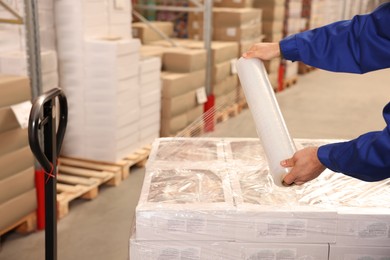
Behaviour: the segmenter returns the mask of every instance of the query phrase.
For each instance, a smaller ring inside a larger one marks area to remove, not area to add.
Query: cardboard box
[[[198,49],[176,48],[170,48],[165,51],[163,57],[163,66],[164,70],[168,71],[177,72],[191,72],[204,69],[206,65],[206,51],[203,49]]]
[[[232,66],[233,66],[231,61],[221,63],[213,65],[212,83],[217,84],[217,83],[222,81],[228,77],[232,74]]]
[[[0,156],[2,156],[6,154],[17,150],[28,145],[28,133],[27,129],[16,128],[16,129],[11,130],[0,134]]]
[[[142,22],[131,23],[132,29],[132,34],[134,38],[139,38],[143,44],[149,44],[150,42],[157,41],[163,39],[163,38],[146,24]],[[156,28],[166,35],[166,36],[171,37],[173,36],[173,23],[171,22],[157,21],[150,21],[151,26],[155,27]]]
[[[214,2],[214,6],[216,7],[220,7],[237,8],[251,8],[253,3],[253,0],[215,0]]]
[[[162,117],[161,120],[160,136],[171,136],[175,135],[180,131],[184,129],[188,124],[188,121],[187,114],[185,113],[173,117],[167,118]]]
[[[19,221],[26,216],[35,211],[37,206],[36,195],[36,189],[31,189],[31,190],[20,195],[0,205],[0,215],[2,216],[0,219],[0,230],[3,230],[9,227]]]
[[[212,52],[212,64],[216,64],[231,60],[235,58],[237,58],[238,52],[238,43],[236,42],[225,42],[213,41],[211,46]],[[204,43],[200,41],[194,41],[188,44],[189,48],[195,48],[197,49],[204,48]]]
[[[162,84],[162,98],[170,98],[185,94],[200,87],[204,86],[205,82],[205,70],[201,70],[188,73],[182,73],[164,72],[161,74]]]
[[[0,108],[0,134],[4,132],[12,130],[16,128],[20,127],[20,126],[16,118],[14,113],[10,107],[6,106],[7,107]]]
[[[270,7],[284,5],[286,1],[287,0],[253,0],[253,7],[258,8]]]
[[[278,20],[274,21],[272,20],[262,21],[262,32],[265,34],[269,34],[278,33],[282,32],[284,27],[284,23],[283,20]]]
[[[256,39],[260,37],[261,35],[261,25],[259,24],[252,24],[254,25],[249,25],[238,27],[214,27],[213,30],[213,40],[220,41],[241,41]]]
[[[244,25],[250,25],[259,24],[262,19],[262,12],[260,9],[250,8],[213,8],[213,21],[214,29],[216,26],[221,27],[240,27]]]
[[[19,195],[24,193],[35,188],[34,166],[28,168],[5,179],[0,179],[0,190],[2,191],[0,194],[0,205],[18,196]]]
[[[373,247],[365,246],[343,246],[336,244],[337,245],[330,244],[330,252],[329,259],[336,260],[341,260],[345,259],[352,260],[358,260],[369,259],[376,260],[387,259],[390,255],[390,246],[383,247],[377,246],[371,246]]]
[[[0,75],[0,107],[8,106],[20,103],[31,99],[31,92],[29,80],[27,77],[15,76],[10,76]]]
[[[248,243],[228,242],[225,253],[228,258],[239,260],[254,259],[305,259],[328,260],[329,252],[329,244],[311,244],[309,243],[305,244],[283,243]]]
[[[196,107],[197,104],[195,91],[189,91],[191,92],[185,93],[185,94],[167,99],[163,98],[162,103],[161,114],[163,118],[167,118],[168,119],[186,112],[190,109]]]
[[[263,13],[262,17],[263,21],[263,22],[268,21],[283,21],[285,16],[285,13],[286,9],[284,5],[277,5],[275,6],[266,6],[262,7]]]
[[[0,180],[3,180],[34,165],[34,158],[31,152],[30,147],[31,146],[27,146],[13,152],[0,156],[0,169],[2,169],[0,172]]]
[[[160,46],[148,45],[142,45],[140,49],[141,57],[158,57],[161,59],[162,59],[164,51],[164,47]]]
[[[235,74],[228,77],[222,81],[214,85],[213,86],[213,95],[217,97],[225,95],[232,92],[236,90],[238,85],[238,76]]]
[[[202,117],[204,109],[203,110],[203,105],[198,105],[197,107],[190,109],[187,113],[188,123],[191,124],[194,122],[200,123],[198,124],[201,125],[203,124],[203,117]]]
[[[224,170],[219,170],[215,167],[193,168],[181,168],[177,165],[167,163],[166,167],[155,169],[147,169],[144,182],[143,187],[138,205],[136,209],[136,218],[137,240],[226,240],[234,239],[234,229],[230,221],[233,217],[234,204],[230,186],[223,183],[228,184],[228,176]],[[181,186],[180,181],[169,181],[170,176],[175,176],[175,180],[182,180],[192,184],[185,187]],[[155,207],[163,203],[164,207]],[[171,189],[178,192],[168,192]]]
[[[275,58],[273,59],[268,61],[264,61],[263,63],[266,69],[268,74],[275,73],[279,73],[279,69],[281,61],[280,58]]]
[[[283,33],[275,33],[271,34],[265,34],[264,41],[265,42],[278,42],[282,40],[283,38]]]
[[[336,233],[337,235],[337,245],[342,246],[347,246],[388,247],[390,244],[390,238],[389,234],[390,226],[390,209],[386,208],[381,209],[379,208],[338,208],[338,228]]]
[[[254,44],[259,43],[263,41],[263,36],[249,40],[241,41],[239,43],[239,50],[238,57],[241,57],[243,53],[249,50]]]

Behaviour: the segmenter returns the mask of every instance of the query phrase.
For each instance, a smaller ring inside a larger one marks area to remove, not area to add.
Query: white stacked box
[[[71,105],[69,105],[69,120],[67,133],[64,144],[63,154],[69,156],[108,161],[117,161],[134,151],[138,146],[140,106],[138,75],[140,41],[136,39],[110,40],[91,40],[85,40],[84,65],[85,69],[81,71],[68,71],[63,77],[69,79],[64,86],[65,92]],[[72,84],[72,79],[75,79],[75,84]]]
[[[40,42],[40,46],[42,50],[55,50],[55,32],[54,28],[53,7],[53,0],[43,0],[38,2],[38,15]],[[8,24],[2,23],[0,25],[0,52],[5,51],[11,50],[27,51],[26,44],[26,36],[25,25]],[[25,11],[24,4],[24,0],[9,0],[5,2],[15,11],[22,17],[24,17]],[[0,17],[8,19],[15,19],[15,17],[13,16],[3,8],[0,8]]]
[[[58,75],[57,56],[55,42],[54,19],[54,14],[53,1],[48,0],[39,1],[38,8],[38,16],[41,56],[42,86],[42,90],[46,91],[53,88],[58,87]],[[28,65],[28,61],[26,41],[26,29],[24,24],[20,25],[0,23],[0,73],[11,75],[28,76],[29,72]],[[10,0],[5,2],[24,19],[25,13],[24,0]],[[0,18],[16,19],[12,15],[3,8],[0,8]]]
[[[130,23],[131,19],[131,2],[115,0],[57,0],[55,4],[55,14],[60,66],[60,80],[68,99],[69,107],[69,117],[67,130],[62,151],[64,155],[95,160],[108,161],[118,161],[138,148],[139,142],[140,92],[138,73],[140,56],[139,51],[140,41],[131,39]]]
[[[224,163],[223,144],[218,140],[211,139],[194,143],[190,138],[177,140],[168,138],[158,140],[154,142],[146,170],[144,183],[139,202],[136,209],[136,240],[217,240],[226,241],[234,239],[234,228],[232,224],[234,209],[234,205],[229,176],[226,170],[221,167]]]
[[[7,51],[9,52],[0,53],[0,73],[9,75],[26,76],[26,78],[29,74],[28,67],[28,60],[27,53],[23,51]],[[52,50],[45,50],[41,52],[41,64],[42,86],[42,90],[45,91],[59,86],[58,72],[57,61],[57,53]]]
[[[380,259],[389,253],[390,208],[383,209],[389,202],[390,187],[386,181],[378,183],[365,183],[355,179],[326,170],[318,179],[304,185],[281,189],[272,185],[262,147],[257,139],[165,138],[156,140],[152,148],[151,155],[146,167],[145,181],[139,203],[136,209],[136,231],[130,242],[130,254],[132,260],[143,259],[181,259],[190,256],[195,259],[328,259],[330,251],[331,259],[360,259],[364,255]],[[337,140],[297,140],[297,146],[321,145]],[[363,211],[362,205],[370,207]],[[364,196],[358,195],[364,190]]]
[[[141,112],[140,119],[140,129],[143,129],[140,132],[140,142],[141,146],[153,143],[154,139],[158,138],[160,133],[161,89],[161,58],[157,57],[146,57],[141,60],[139,72],[140,76],[140,108]]]
[[[335,242],[335,235],[337,224],[337,213],[334,209],[330,210],[314,207],[299,203],[299,197],[296,190],[292,188],[288,189],[271,186],[269,179],[267,162],[263,156],[258,156],[264,154],[262,147],[259,141],[255,142],[251,139],[231,140],[227,139],[225,149],[227,161],[230,166],[230,173],[235,200],[237,208],[236,240],[246,242],[277,243],[317,243],[326,244]]]

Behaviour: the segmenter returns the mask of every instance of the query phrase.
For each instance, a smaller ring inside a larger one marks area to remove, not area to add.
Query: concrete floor
[[[338,74],[317,70],[299,78],[298,83],[290,88],[278,94],[277,98],[291,134],[294,138],[337,138],[350,139],[368,131],[382,129],[385,125],[382,116],[382,109],[390,100],[390,70],[383,70],[362,75]],[[58,259],[89,260],[105,260],[109,259],[122,260],[128,259],[128,244],[135,207],[137,203],[142,184],[144,172],[143,168],[133,169],[129,178],[116,187],[101,187],[99,196],[92,201],[76,200],[70,204],[70,214],[58,222]],[[37,232],[24,236],[12,232],[0,238],[0,260],[33,260],[44,259],[44,232]],[[218,125],[212,136],[227,137],[257,137],[250,113],[247,109],[238,116]]]

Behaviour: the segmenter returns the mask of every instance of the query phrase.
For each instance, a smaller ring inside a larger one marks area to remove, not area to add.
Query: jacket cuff
[[[299,50],[298,50],[297,46],[296,35],[292,35],[290,36],[289,36],[280,41],[279,45],[280,45],[281,54],[283,57],[284,58],[288,60],[295,61],[300,60]]]
[[[331,148],[332,150],[332,146],[331,144],[329,145],[324,145],[319,147],[317,151],[317,156],[320,162],[327,168],[335,172],[339,172],[339,170],[333,164],[330,158]]]

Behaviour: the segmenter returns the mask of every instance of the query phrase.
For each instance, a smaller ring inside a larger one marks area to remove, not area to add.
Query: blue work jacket
[[[301,61],[309,65],[329,71],[340,72],[363,73],[386,68],[390,68],[390,2],[382,5],[370,14],[355,16],[352,20],[342,21],[287,37],[280,42],[281,52],[284,58],[293,61]],[[319,159],[327,168],[366,181],[376,181],[390,178],[390,102],[383,108],[383,115],[387,126],[381,131],[371,132],[364,134],[353,140],[345,142],[330,144],[319,147],[317,155]]]

